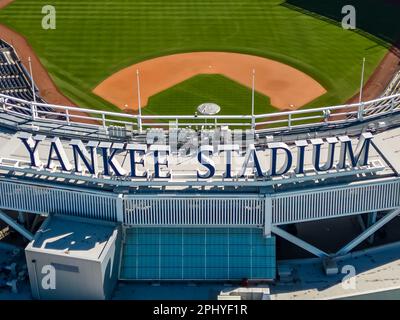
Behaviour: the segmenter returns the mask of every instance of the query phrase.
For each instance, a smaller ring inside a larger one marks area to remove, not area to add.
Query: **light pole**
[[[33,74],[32,67],[31,57],[29,55],[28,60],[29,66],[31,78],[31,89],[33,97],[33,102],[32,111],[32,117],[35,119],[37,116],[37,112],[36,107],[37,109],[36,102],[35,86]]]
[[[137,68],[136,73],[137,86],[138,102],[138,123],[139,131],[141,134],[142,130],[142,121],[141,116],[142,118],[141,107],[141,103],[140,86],[139,71]]]
[[[254,107],[255,101],[255,69],[253,69],[252,72],[252,96],[251,109],[252,121],[251,126],[254,131],[255,127],[255,117],[254,119],[255,109],[254,111],[255,105]]]

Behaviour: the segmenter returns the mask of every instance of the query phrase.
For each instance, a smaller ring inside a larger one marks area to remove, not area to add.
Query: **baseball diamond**
[[[400,9],[398,3],[353,0],[360,26],[346,29],[342,24],[344,2],[290,0],[178,1],[66,1],[0,0],[0,300],[5,292],[31,299],[265,299],[346,299],[376,296],[381,290],[398,292],[399,261],[400,169],[400,56],[396,46],[400,30],[387,19],[378,28],[366,23],[372,11],[390,17]],[[349,291],[343,278],[349,265],[355,268],[356,289]],[[193,290],[182,294],[188,282]],[[379,272],[361,272],[377,268]]]

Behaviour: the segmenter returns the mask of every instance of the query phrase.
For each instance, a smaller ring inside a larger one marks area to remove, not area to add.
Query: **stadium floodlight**
[[[32,106],[32,117],[35,118],[37,117],[37,112],[36,107],[37,109],[36,102],[35,85],[33,76],[32,67],[31,57],[29,55],[28,60],[29,65],[31,80],[31,89],[33,97],[33,102],[34,104]]]
[[[252,103],[251,108],[252,108],[251,112],[252,120],[252,128],[254,131],[255,127],[255,120],[254,116],[255,112],[254,107],[255,87],[255,69],[253,69],[252,72]]]
[[[138,127],[140,134],[142,131],[142,121],[141,116],[142,118],[141,107],[141,102],[140,85],[139,71],[137,68],[136,73],[137,86],[138,102]]]
[[[363,90],[364,77],[365,69],[365,63],[366,59],[364,56],[362,66],[361,80],[360,89],[359,102],[361,105],[362,100]]]

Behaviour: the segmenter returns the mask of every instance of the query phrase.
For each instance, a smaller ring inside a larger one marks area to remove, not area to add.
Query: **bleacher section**
[[[393,105],[388,104],[385,100],[380,102],[375,103],[365,106],[365,109],[364,116],[371,116],[380,114],[386,112],[390,111],[393,109]],[[385,98],[383,97],[388,97],[400,93],[400,70],[394,77],[389,84],[382,95],[380,97]],[[395,105],[400,102],[400,98],[396,98],[394,101],[394,105]],[[349,119],[354,118],[357,116],[355,115],[351,115],[347,118]]]
[[[17,55],[12,47],[4,41],[0,39],[0,93],[25,100],[30,101],[34,100],[31,81],[29,74],[27,73]],[[12,108],[12,111],[29,115],[31,115],[30,106],[25,104],[20,104]],[[37,88],[35,88],[35,94],[36,102],[41,103],[46,103],[39,95]],[[43,107],[41,106],[37,108],[39,112],[48,112],[53,110],[49,107]]]
[[[400,70],[395,76],[386,89],[382,96],[383,97],[387,97],[400,93]],[[391,106],[386,104],[386,106],[378,107],[383,104],[385,103],[383,102],[370,106],[366,108],[366,115],[371,115],[383,112],[390,111]]]
[[[5,48],[9,48],[10,47],[4,40],[3,42],[0,38],[0,49]]]

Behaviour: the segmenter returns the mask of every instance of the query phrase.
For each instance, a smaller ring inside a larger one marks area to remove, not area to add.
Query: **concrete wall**
[[[36,299],[101,299],[107,299],[111,297],[118,279],[118,274],[120,257],[121,227],[114,224],[110,225],[110,234],[105,245],[99,248],[99,257],[95,258],[89,254],[85,255],[85,251],[79,251],[79,258],[73,252],[67,253],[49,249],[44,249],[42,244],[47,241],[51,243],[51,239],[43,239],[43,234],[35,236],[35,239],[26,247],[25,251],[31,286],[32,296]],[[55,289],[46,289],[44,284],[49,283],[49,276],[43,268],[50,265],[55,269]],[[47,219],[39,231],[47,228],[51,228],[51,218]],[[41,249],[35,243],[40,236]],[[96,232],[96,222],[93,222],[93,232]],[[73,223],[70,232],[74,234]],[[98,222],[100,226],[104,226],[104,222]],[[70,230],[67,225],[66,230]],[[90,235],[90,230],[86,233]]]

